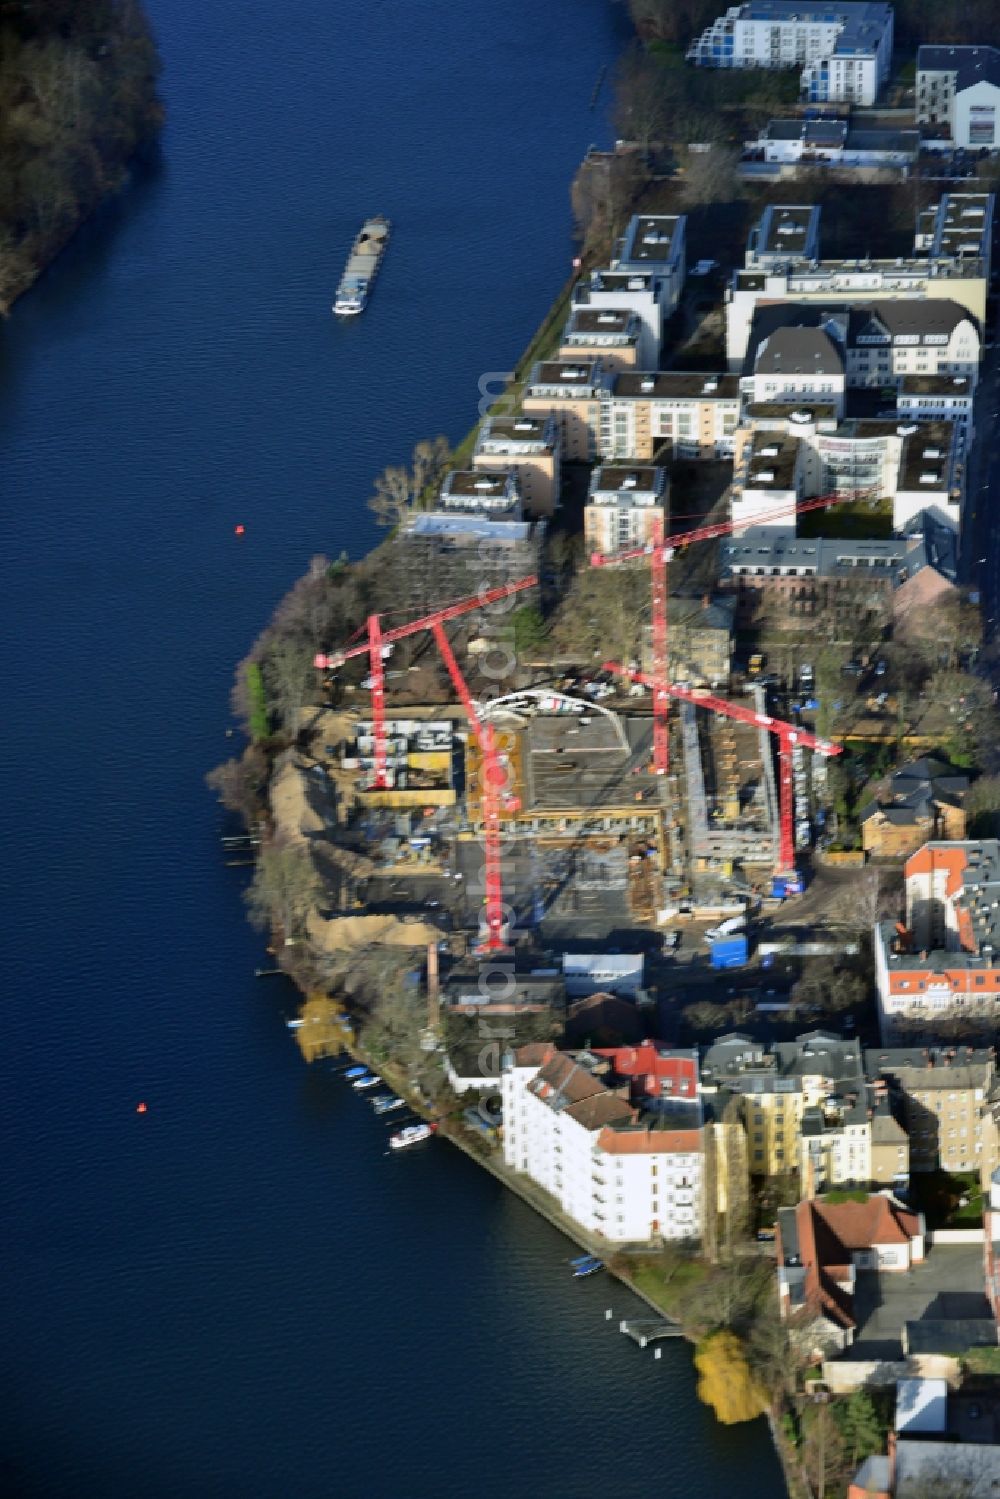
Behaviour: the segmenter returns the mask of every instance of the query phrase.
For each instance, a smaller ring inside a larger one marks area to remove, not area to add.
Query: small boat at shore
[[[605,1268],[604,1263],[592,1255],[584,1258],[582,1262],[576,1264],[573,1273],[573,1278],[582,1278],[598,1272]]]
[[[376,1075],[369,1075],[367,1073],[356,1078],[351,1086],[356,1090],[362,1090],[377,1086],[381,1084],[382,1079]]]
[[[398,1150],[420,1143],[430,1138],[434,1132],[434,1126],[426,1123],[421,1123],[416,1125],[406,1126],[389,1137],[389,1145],[391,1149]]]
[[[348,1067],[344,1073],[345,1079],[352,1080],[368,1075],[368,1068],[362,1065]]]
[[[393,1112],[406,1106],[405,1100],[397,1096],[376,1097],[372,1102],[375,1113],[379,1115]]]
[[[297,1018],[286,1021],[287,1028],[294,1030],[302,1027],[305,1022],[303,1018]]]
[[[333,308],[336,316],[352,316],[360,314],[366,307],[371,288],[387,248],[391,224],[384,215],[377,215],[366,219],[353,244],[338,287]]]

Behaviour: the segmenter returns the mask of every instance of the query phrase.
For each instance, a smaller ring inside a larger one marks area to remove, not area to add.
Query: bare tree
[[[637,45],[626,52],[616,71],[616,98],[614,112],[614,125],[620,136],[637,144],[646,157],[653,142],[662,139],[666,131],[667,120],[664,70]]]
[[[298,936],[303,929],[306,916],[315,903],[320,891],[320,883],[307,844],[279,835],[261,848],[253,881],[245,896],[251,924],[259,930],[278,930],[286,942]]]
[[[718,140],[704,143],[711,147],[706,151],[688,152],[682,187],[684,205],[691,206],[731,201],[736,195],[737,180],[736,173],[740,153],[733,147]]]

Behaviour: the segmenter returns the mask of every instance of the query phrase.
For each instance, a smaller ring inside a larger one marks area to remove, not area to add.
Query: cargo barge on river
[[[367,304],[371,286],[379,269],[389,241],[390,221],[382,215],[377,215],[365,221],[354,242],[337,290],[333,311],[336,316],[353,316],[361,313]]]

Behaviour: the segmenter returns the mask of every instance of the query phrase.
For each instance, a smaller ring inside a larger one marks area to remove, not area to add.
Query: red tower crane
[[[453,603],[415,620],[388,630],[383,630],[380,616],[373,614],[367,618],[367,641],[330,654],[318,653],[314,658],[314,666],[322,671],[340,667],[349,659],[368,653],[371,684],[374,750],[374,789],[383,790],[387,788],[387,744],[385,722],[384,660],[389,648],[397,641],[425,630],[431,630],[449,620],[481,608],[536,585],[538,577],[528,576]]]
[[[794,869],[794,821],[792,751],[796,746],[811,749],[826,756],[833,756],[842,753],[842,746],[816,736],[802,728],[740,704],[716,697],[703,691],[662,682],[649,674],[631,671],[619,663],[604,663],[604,669],[651,688],[655,699],[662,694],[666,697],[688,702],[734,720],[767,730],[778,738],[780,835],[776,873],[786,873]]]
[[[711,523],[664,540],[662,515],[657,514],[652,521],[653,538],[649,543],[612,554],[591,553],[590,564],[594,567],[614,566],[644,558],[648,559],[651,573],[652,677],[666,686],[668,675],[668,593],[666,566],[676,550],[699,541],[714,539],[756,525],[787,520],[789,516],[829,507],[841,501],[871,497],[868,491],[858,494],[831,493],[797,504],[791,512],[786,505],[745,520]],[[669,768],[669,734],[668,723],[669,695],[654,692],[654,713],[653,732],[654,768],[657,775],[665,775]]]

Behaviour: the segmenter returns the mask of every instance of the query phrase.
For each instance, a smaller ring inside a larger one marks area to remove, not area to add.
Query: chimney
[[[439,993],[439,957],[437,943],[434,941],[427,944],[427,992],[428,1006],[427,1023],[429,1028],[436,1031],[439,1025],[440,1016]]]

